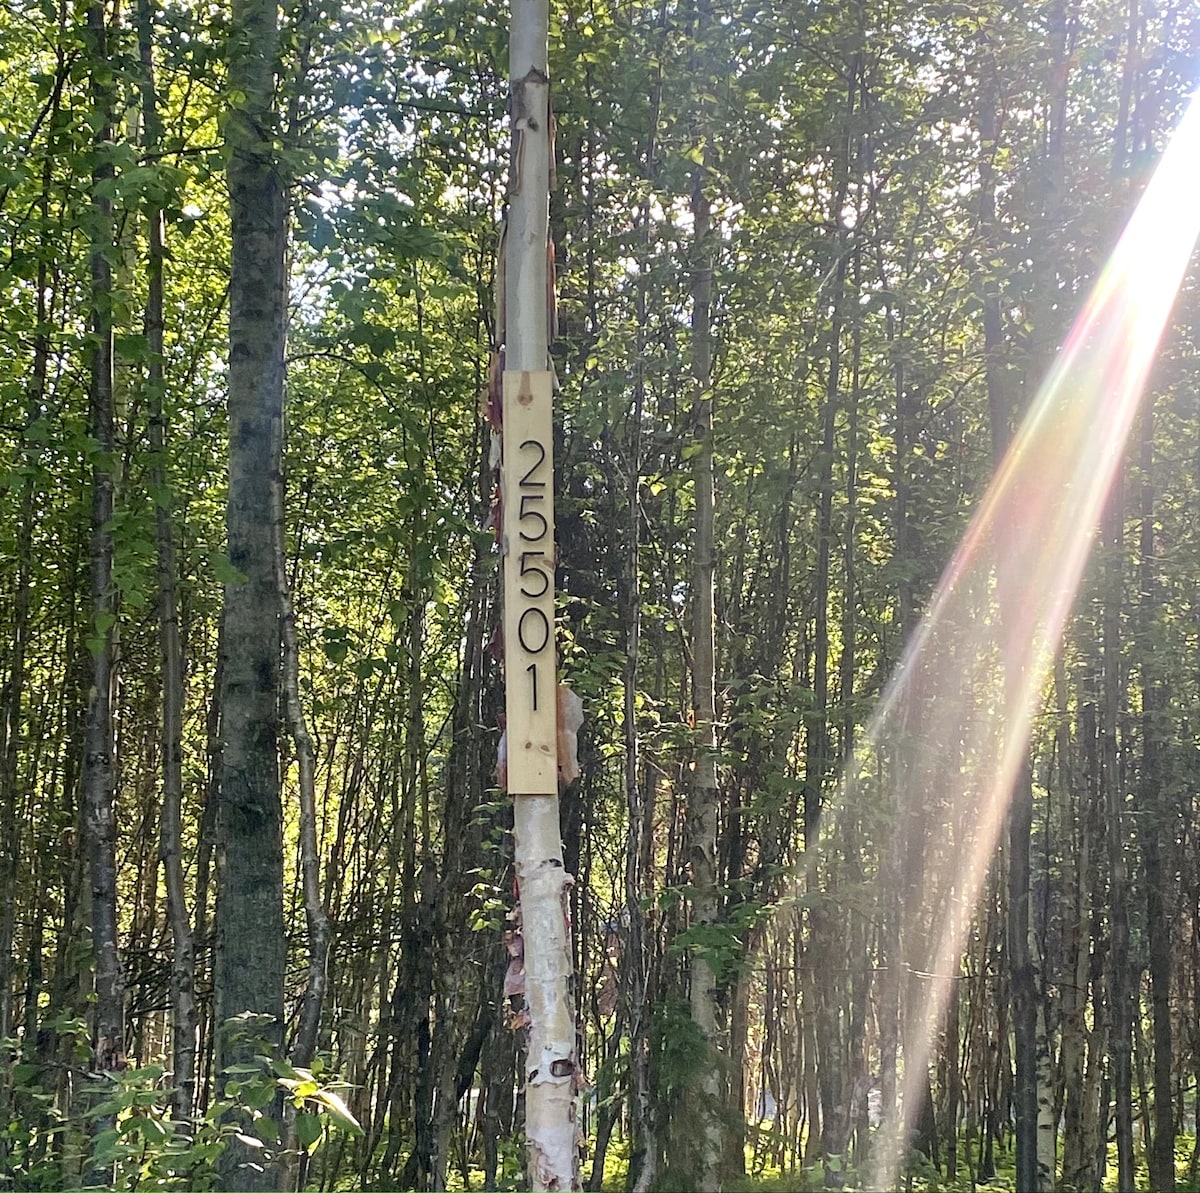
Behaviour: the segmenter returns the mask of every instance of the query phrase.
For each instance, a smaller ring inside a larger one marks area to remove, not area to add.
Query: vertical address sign
[[[501,469],[502,537],[504,589],[504,625],[508,790],[511,795],[557,795],[557,671],[554,626],[554,531],[552,428],[552,377],[549,371],[506,371],[503,376],[503,455]]]

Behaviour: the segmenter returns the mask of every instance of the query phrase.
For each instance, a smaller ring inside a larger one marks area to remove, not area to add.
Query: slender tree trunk
[[[177,570],[167,471],[164,356],[164,230],[162,209],[153,203],[147,207],[148,241],[148,288],[145,320],[148,360],[146,386],[150,415],[151,483],[155,496],[159,634],[162,684],[162,799],[159,849],[173,949],[171,961],[172,1051],[175,1114],[186,1119],[194,1107],[197,1015],[194,985],[194,942],[186,899],[182,849],[183,778],[182,771],[183,669],[176,583]],[[153,59],[153,5],[150,0],[139,0],[137,14],[139,51],[142,68],[142,113],[144,140],[148,152],[157,152],[162,142]]]
[[[1038,1164],[1037,1009],[1036,975],[1030,945],[1030,843],[1033,805],[1031,768],[1027,757],[1018,770],[1011,796],[1009,815],[1007,951],[1012,999],[1015,1071],[1014,1102],[1016,1137],[1016,1185],[1025,1193],[1039,1193],[1042,1187]],[[983,308],[985,371],[994,463],[999,467],[1011,439],[1012,412],[1005,373],[1001,291],[989,267],[984,282]],[[986,244],[993,244],[997,235],[996,221],[994,156],[997,152],[999,127],[995,81],[989,64],[980,105],[981,176],[979,222]],[[997,527],[997,571],[1005,574],[1022,565],[1010,557],[1005,526]],[[1006,649],[1004,684],[1006,697],[1019,689],[1020,677],[1015,671],[1016,648]],[[1012,627],[1016,621],[1013,610],[1005,607],[1004,592],[1012,587],[1003,574],[998,577],[1000,623]]]
[[[332,931],[321,890],[315,779],[316,757],[301,701],[299,677],[299,649],[295,611],[286,564],[286,530],[284,516],[284,486],[282,480],[275,488],[275,568],[281,603],[282,677],[285,715],[296,753],[299,793],[299,833],[301,882],[308,934],[308,976],[292,1051],[293,1064],[307,1067],[315,1055],[328,976]]]
[[[695,496],[691,640],[695,749],[695,761],[687,808],[690,880],[693,890],[691,926],[702,929],[718,921],[716,846],[720,801],[717,773],[714,577],[715,568],[712,358],[711,327],[713,238],[710,203],[705,190],[707,169],[703,163],[693,171],[691,205],[693,221],[692,302],[692,374],[696,387],[693,408],[693,483]],[[692,1017],[708,1049],[694,1093],[702,1129],[696,1175],[701,1188],[715,1192],[721,1187],[722,1133],[719,1116],[723,1103],[719,1051],[720,1032],[719,977],[708,957],[700,950],[690,955],[689,1002]],[[709,19],[703,0],[698,6],[698,20],[702,35]]]
[[[1031,1193],[1041,1193],[1042,1185],[1038,1153],[1038,1053],[1036,976],[1030,943],[1030,843],[1032,820],[1032,772],[1027,758],[1022,764],[1016,778],[1009,815],[1009,827],[1007,948],[1013,1011],[1015,1077],[1014,1092],[1018,1187]],[[1009,692],[1017,689],[1018,676],[1005,678]]]
[[[1162,673],[1155,659],[1153,640],[1158,604],[1155,530],[1154,443],[1154,407],[1152,401],[1146,404],[1141,430],[1140,595],[1142,698],[1142,783],[1139,825],[1145,880],[1148,949],[1152,1019],[1154,1111],[1148,1160],[1150,1188],[1157,1193],[1173,1193],[1175,1182],[1174,1148],[1175,1124],[1172,1068],[1173,1038],[1170,995],[1172,973],[1174,902],[1166,876],[1172,869],[1163,861],[1173,839],[1171,801],[1162,759],[1167,711]]]
[[[944,1133],[946,1140],[946,1175],[951,1182],[958,1177],[959,1153],[958,1123],[962,1098],[961,1058],[960,1054],[961,1034],[961,981],[956,978],[951,983],[946,1020],[946,1042],[945,1047],[946,1091]]]
[[[30,632],[32,548],[36,519],[38,445],[29,440],[27,430],[41,415],[46,396],[50,354],[49,303],[51,288],[48,264],[50,226],[49,213],[52,159],[48,153],[43,169],[39,211],[44,230],[37,270],[36,323],[26,414],[26,433],[22,435],[20,451],[22,470],[14,550],[16,566],[9,648],[9,667],[0,716],[0,851],[0,1020],[0,1040],[12,1035],[12,1009],[13,951],[23,833],[20,818],[20,767],[25,724],[26,661]],[[62,81],[58,78],[51,102],[55,115],[59,109]],[[26,1042],[30,1046],[33,1036],[28,1034]]]
[[[1084,1188],[1092,1160],[1087,1123],[1096,1111],[1089,1101],[1086,1074],[1088,1035],[1086,1021],[1091,959],[1093,806],[1085,776],[1077,780],[1073,766],[1064,776],[1063,784],[1072,797],[1074,832],[1074,862],[1070,909],[1064,925],[1066,937],[1064,955],[1070,978],[1062,989],[1060,1066],[1063,1084],[1063,1141],[1062,1184],[1069,1189]],[[1064,725],[1060,735],[1059,756],[1065,760],[1071,749],[1069,726]],[[1058,708],[1067,709],[1065,681],[1058,684]]]
[[[1127,873],[1124,801],[1119,766],[1117,731],[1122,688],[1120,627],[1124,539],[1123,479],[1118,475],[1105,515],[1102,530],[1105,553],[1102,631],[1104,654],[1103,690],[1101,706],[1101,738],[1100,773],[1106,814],[1109,870],[1111,948],[1108,987],[1112,1028],[1109,1044],[1111,1058],[1118,1165],[1118,1189],[1135,1189],[1135,1164],[1132,1119],[1132,1043],[1133,993],[1130,980],[1129,882]]]
[[[1036,1142],[1035,1147],[1038,1172],[1039,1188],[1047,1193],[1054,1188],[1056,1174],[1057,1118],[1054,1090],[1054,1051],[1047,1011],[1047,1002],[1042,992],[1041,978],[1044,962],[1031,915],[1029,950],[1034,972],[1035,1012]]]
[[[805,851],[819,849],[819,819],[825,799],[825,786],[834,761],[830,732],[831,568],[834,539],[834,463],[838,414],[843,405],[842,348],[843,312],[850,261],[850,233],[843,214],[847,202],[852,161],[857,145],[854,127],[859,118],[858,104],[863,60],[857,52],[850,57],[833,190],[828,211],[830,223],[838,231],[831,241],[833,283],[829,300],[832,313],[828,334],[827,373],[820,417],[821,430],[816,570],[814,598],[813,710],[806,727],[806,760],[804,802]],[[819,959],[815,972],[818,1025],[818,1079],[821,1092],[821,1143],[825,1188],[841,1188],[845,1180],[845,1156],[851,1123],[852,1082],[842,1016],[837,1013],[846,996],[847,983],[834,956],[845,947],[844,924],[833,899],[827,906],[814,905],[809,914],[812,953]],[[847,511],[844,611],[841,669],[842,699],[847,702],[853,679],[853,497]],[[855,445],[849,446],[848,489],[853,479]],[[843,719],[843,757],[851,725]],[[837,864],[831,856],[829,884]],[[810,871],[810,881],[817,882],[816,871]],[[847,856],[855,848],[847,843]]]
[[[276,567],[275,489],[279,481],[285,345],[287,200],[273,143],[275,126],[274,91],[278,22],[275,0],[234,0],[229,58],[229,91],[243,100],[226,114],[227,178],[231,201],[232,265],[230,291],[228,552],[236,575],[225,586],[221,705],[222,749],[219,832],[222,859],[217,904],[214,978],[219,1067],[247,1060],[263,1049],[278,1050],[282,1045],[285,944],[279,754],[281,606]],[[234,1141],[221,1159],[226,1187],[249,1190],[276,1189],[280,1175],[273,1165],[251,1165],[248,1150]],[[238,1037],[224,1027],[231,1018],[247,1013],[260,1017],[251,1033],[263,1042]]]
[[[649,318],[649,287],[651,216],[648,187],[640,212],[642,247],[636,302],[637,332],[634,361],[634,392],[627,451],[628,501],[625,629],[626,633],[623,687],[624,784],[628,832],[625,855],[625,915],[628,922],[623,969],[630,1049],[631,1193],[647,1193],[654,1183],[657,1166],[657,1146],[650,1076],[650,1027],[647,994],[650,961],[643,904],[644,884],[649,877],[642,864],[647,841],[647,799],[642,771],[637,707],[638,670],[641,648],[640,536],[643,513],[641,502],[642,436],[646,391],[643,361]],[[648,185],[655,174],[660,79],[656,78],[645,150],[645,174]],[[599,1190],[599,1173],[594,1172],[592,1184]]]
[[[1111,945],[1108,991],[1111,1032],[1109,1040],[1119,1189],[1134,1189],[1135,1176],[1132,1115],[1132,1040],[1134,992],[1130,980],[1130,938],[1124,797],[1119,769],[1118,722],[1123,691],[1121,665],[1121,609],[1123,601],[1124,506],[1123,477],[1119,471],[1102,521],[1101,536],[1104,553],[1101,629],[1104,659],[1100,725],[1100,773],[1107,824]],[[1112,175],[1116,180],[1124,173],[1128,161],[1131,105],[1139,58],[1139,0],[1128,0],[1126,43],[1112,161]]]
[[[89,367],[89,431],[96,445],[93,460],[90,559],[92,622],[89,644],[92,660],[87,706],[83,779],[84,825],[90,863],[92,941],[95,958],[93,1062],[97,1069],[113,1071],[124,1066],[124,987],[118,940],[114,801],[115,769],[112,700],[116,595],[114,590],[112,521],[114,505],[115,455],[113,370],[112,274],[113,216],[109,193],[114,173],[107,146],[112,136],[114,101],[110,76],[106,11],[100,2],[88,7],[88,39],[93,67],[92,100],[97,116],[91,212],[91,343]]]
[[[222,776],[222,757],[220,702],[223,684],[224,613],[220,612],[215,631],[216,665],[206,709],[205,726],[206,771],[203,804],[199,817],[195,880],[194,938],[197,950],[196,969],[198,979],[204,979],[206,957],[210,976],[213,963],[211,952],[213,936],[210,912],[214,858],[217,845],[217,824]],[[198,1018],[197,1053],[197,1108],[202,1110],[207,1107],[212,1089],[215,1011]]]
[[[31,550],[34,521],[35,480],[29,444],[22,447],[25,469],[20,486],[21,494],[15,542],[16,570],[9,649],[9,668],[0,717],[0,832],[4,835],[0,845],[0,955],[0,1040],[12,1037],[12,1004],[14,927],[18,904],[18,876],[20,870],[23,832],[19,817],[19,772],[24,724],[26,666],[31,588]],[[39,403],[45,385],[39,385],[37,367],[29,388]],[[38,344],[45,342],[39,318]],[[40,280],[45,285],[45,266],[39,266]]]

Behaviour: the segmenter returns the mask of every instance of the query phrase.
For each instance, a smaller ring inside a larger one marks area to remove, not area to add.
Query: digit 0
[[[522,613],[518,623],[518,638],[520,646],[529,654],[538,654],[547,647],[550,637],[550,628],[547,616],[540,608],[532,607],[527,609]],[[531,645],[527,638],[527,619],[533,619],[533,627],[530,633],[535,637],[540,634],[540,641],[535,645]]]

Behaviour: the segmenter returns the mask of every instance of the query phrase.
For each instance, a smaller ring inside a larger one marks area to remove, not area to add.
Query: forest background
[[[920,1077],[904,1180],[949,1188],[1009,1183],[1014,1126],[1036,1140],[1036,1188],[1167,1190],[1196,1184],[1200,1065],[1200,725],[1200,374],[1197,275],[1189,271],[1034,727],[1016,813],[973,912],[927,1063],[912,1046],[924,975],[897,960],[923,922],[922,883],[956,864],[955,846],[891,800],[894,751],[840,799],[839,775],[1006,444],[1128,216],[1197,76],[1200,12],[1184,1],[568,3],[552,14],[556,133],[558,641],[563,672],[585,703],[580,775],[561,805],[582,1054],[587,1187],[700,1188],[717,1128],[723,1181],[770,1176],[783,1188],[854,1183],[902,1079]],[[498,615],[486,393],[508,155],[505,11],[488,3],[176,5],[13,1],[0,13],[0,643],[0,1183],[15,1188],[203,1188],[259,1155],[261,1188],[521,1188],[518,1009],[505,993],[512,812],[494,777],[502,694],[492,641]],[[253,769],[226,747],[265,656],[273,729],[256,757],[281,758],[281,819],[232,791]],[[698,492],[714,477],[714,714],[697,714]],[[244,331],[255,317],[271,328],[287,416],[244,428]],[[261,574],[249,575],[229,484],[258,475]],[[285,312],[236,256],[274,228]],[[715,979],[717,1030],[711,1042],[691,1021],[686,980],[699,959]],[[697,792],[712,798],[713,886],[696,916]],[[217,1049],[218,1030],[256,980],[277,991],[278,1019],[244,1019]],[[237,890],[265,893],[264,914],[218,931]]]

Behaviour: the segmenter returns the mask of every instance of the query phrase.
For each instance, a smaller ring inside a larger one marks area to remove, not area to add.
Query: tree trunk
[[[186,900],[182,848],[183,777],[182,770],[183,672],[176,581],[177,572],[167,470],[164,356],[164,231],[162,209],[152,202],[147,206],[148,286],[145,321],[148,360],[146,386],[150,414],[151,484],[155,494],[158,606],[162,693],[162,797],[159,856],[163,871],[168,920],[172,939],[171,976],[173,1100],[175,1115],[185,1120],[194,1107],[197,1015],[194,985],[194,943]],[[142,68],[142,113],[144,142],[148,153],[157,153],[162,142],[153,59],[153,6],[150,0],[139,0],[137,14],[139,51]]]
[[[1086,771],[1080,780],[1075,778],[1073,767],[1062,780],[1073,797],[1075,832],[1073,887],[1065,925],[1065,960],[1070,978],[1062,987],[1060,1067],[1064,1087],[1062,1184],[1069,1189],[1081,1189],[1088,1185],[1087,1175],[1092,1165],[1089,1125],[1096,1115],[1086,1079],[1089,1036],[1086,1021],[1092,949],[1092,849],[1095,815],[1094,802]],[[1071,747],[1069,728],[1062,729],[1059,755],[1065,759]],[[1087,717],[1078,732],[1087,756],[1086,730],[1094,731],[1093,718]],[[1058,707],[1067,708],[1065,684],[1060,684]]]
[[[648,801],[643,783],[637,713],[638,667],[641,650],[640,533],[643,514],[641,503],[642,436],[646,391],[643,361],[649,317],[648,301],[651,213],[648,197],[640,211],[642,245],[637,294],[637,339],[633,369],[634,391],[626,460],[628,480],[628,510],[625,591],[625,657],[623,675],[624,784],[628,834],[624,862],[624,913],[628,923],[622,969],[629,1037],[631,1142],[630,1161],[630,1193],[647,1193],[656,1180],[657,1147],[650,1077],[650,1025],[647,1001],[649,955],[643,899],[647,877],[642,865]],[[647,182],[654,176],[658,95],[656,88],[645,152]],[[598,1191],[602,1171],[593,1171],[592,1183]]]
[[[13,1025],[11,998],[15,922],[18,906],[18,880],[21,868],[20,767],[25,726],[26,663],[30,634],[32,547],[37,516],[37,460],[40,447],[29,438],[28,430],[41,416],[46,399],[51,347],[49,317],[53,295],[48,264],[50,228],[49,206],[53,181],[52,158],[48,152],[42,170],[39,214],[43,228],[36,277],[36,324],[26,410],[26,425],[20,439],[21,482],[14,548],[15,568],[12,617],[9,627],[8,673],[0,716],[0,870],[0,1039],[10,1037]],[[31,1048],[36,1032],[37,995],[31,990],[32,1010],[27,997],[24,1018],[36,1028],[26,1033],[26,1048]],[[57,120],[65,74],[60,67],[50,102],[52,120]],[[41,912],[40,904],[35,919],[40,930]],[[1,1102],[0,1112],[7,1112]]]
[[[115,172],[107,149],[112,133],[114,99],[109,74],[106,14],[101,2],[88,7],[88,41],[92,64],[92,102],[97,115],[91,210],[91,345],[89,367],[89,431],[96,445],[93,460],[90,559],[92,623],[89,641],[92,663],[87,705],[83,778],[84,825],[90,863],[92,941],[95,961],[93,1063],[98,1070],[116,1071],[124,1066],[124,988],[118,944],[116,839],[114,815],[115,769],[112,700],[116,599],[114,590],[112,521],[114,505],[115,465],[112,293],[113,216],[109,192]]]
[[[527,1180],[537,1190],[575,1190],[580,1184],[576,1143],[576,1033],[571,992],[572,956],[566,921],[567,876],[563,861],[556,762],[566,764],[557,741],[553,596],[553,478],[549,349],[553,320],[552,281],[548,267],[549,195],[553,154],[548,65],[548,0],[513,0],[510,36],[510,117],[512,138],[507,225],[503,251],[502,314],[497,320],[497,350],[504,348],[502,497],[504,553],[504,647],[508,755],[507,787],[514,800],[514,841],[524,955],[524,995],[529,1030],[524,1086]]]
[[[308,976],[295,1038],[291,1048],[293,1064],[308,1067],[315,1055],[328,976],[332,930],[321,892],[315,781],[316,756],[301,701],[299,677],[299,648],[294,605],[286,565],[286,532],[284,510],[284,485],[281,479],[275,490],[275,559],[276,581],[280,596],[280,623],[282,651],[283,708],[296,753],[299,794],[299,834],[301,881],[308,936]]]
[[[204,977],[203,958],[209,956],[209,975],[213,961],[210,953],[213,937],[210,898],[212,894],[214,861],[217,851],[217,821],[219,812],[222,775],[221,717],[220,713],[223,671],[224,613],[218,614],[215,632],[216,648],[216,665],[205,713],[205,744],[206,766],[203,806],[199,817],[195,881],[194,938],[198,950],[197,977]],[[202,1109],[208,1106],[212,1089],[215,1024],[215,1014],[211,1012],[199,1018],[197,1046],[197,1107]]]
[[[1122,690],[1120,626],[1124,538],[1123,480],[1118,474],[1105,515],[1102,532],[1104,550],[1104,590],[1102,610],[1102,631],[1104,658],[1101,728],[1100,774],[1107,820],[1111,940],[1110,965],[1108,979],[1111,1032],[1109,1044],[1111,1057],[1118,1167],[1118,1189],[1135,1189],[1135,1167],[1132,1120],[1132,1055],[1133,993],[1130,980],[1129,882],[1127,874],[1124,799],[1120,775],[1117,733]]]
[[[235,574],[225,585],[222,691],[222,779],[220,793],[219,839],[222,858],[217,904],[214,978],[219,1067],[249,1060],[265,1046],[276,1053],[282,1044],[285,944],[279,755],[281,607],[276,568],[275,489],[279,481],[285,345],[287,201],[275,148],[274,70],[279,36],[275,0],[234,0],[228,69],[230,94],[243,99],[226,114],[227,179],[231,203],[232,262],[230,289],[228,553]],[[276,1189],[280,1175],[274,1165],[251,1166],[248,1151],[234,1140],[221,1160],[226,1187],[251,1190]],[[247,1013],[259,1016],[248,1039],[226,1029],[229,1019]]]
[[[1032,773],[1027,757],[1016,774],[1009,812],[1007,953],[1011,987],[1015,1069],[1014,1104],[1016,1135],[1016,1185],[1025,1193],[1041,1193],[1037,1149],[1038,1108],[1036,1024],[1036,976],[1030,948],[1030,840],[1032,820]],[[1011,441],[1012,411],[1005,374],[1001,291],[989,263],[984,279],[983,310],[985,370],[993,460],[998,469]],[[979,222],[985,245],[993,245],[997,237],[994,157],[998,148],[997,86],[989,63],[980,103],[979,122],[981,152]],[[1021,681],[1013,661],[1017,648],[1005,649],[1004,691],[1007,701],[1019,688]],[[1007,526],[996,526],[998,571],[1020,566],[1005,541]],[[998,615],[1002,626],[1015,624],[1015,614],[1001,604]],[[1012,586],[999,577],[997,587],[1001,594]]]
[[[1123,477],[1119,468],[1101,526],[1101,541],[1104,552],[1101,628],[1104,662],[1100,725],[1100,773],[1107,824],[1111,942],[1108,988],[1111,1031],[1109,1039],[1118,1166],[1118,1189],[1133,1189],[1135,1177],[1132,1118],[1132,1059],[1133,993],[1130,980],[1130,939],[1125,825],[1123,811],[1124,793],[1118,767],[1118,721],[1123,693],[1120,632],[1123,581],[1124,513]],[[1138,58],[1139,0],[1129,1],[1119,106],[1113,144],[1112,174],[1115,179],[1127,169],[1131,102]]]
[[[714,577],[715,570],[712,359],[711,326],[713,234],[705,164],[693,171],[691,202],[693,229],[691,297],[692,375],[696,385],[693,407],[693,483],[695,495],[691,643],[695,741],[694,770],[687,803],[689,875],[692,888],[691,926],[702,930],[716,923],[719,915],[716,852],[720,799],[717,774]],[[693,1095],[702,1129],[695,1177],[701,1189],[719,1191],[723,1148],[720,1108],[724,1105],[719,1057],[720,1022],[719,977],[709,957],[700,949],[690,953],[689,1009],[708,1050]],[[707,10],[697,16],[701,31],[707,26]]]
[[[1172,1066],[1173,1039],[1170,998],[1172,973],[1174,902],[1166,876],[1173,871],[1163,860],[1174,838],[1171,794],[1162,759],[1168,709],[1160,665],[1156,664],[1153,641],[1158,605],[1155,527],[1154,448],[1154,408],[1152,400],[1145,408],[1141,432],[1140,589],[1139,598],[1142,687],[1142,755],[1140,836],[1145,878],[1147,934],[1152,1017],[1154,1113],[1148,1160],[1150,1188],[1157,1193],[1173,1193],[1175,1182],[1174,1150],[1175,1128]]]

